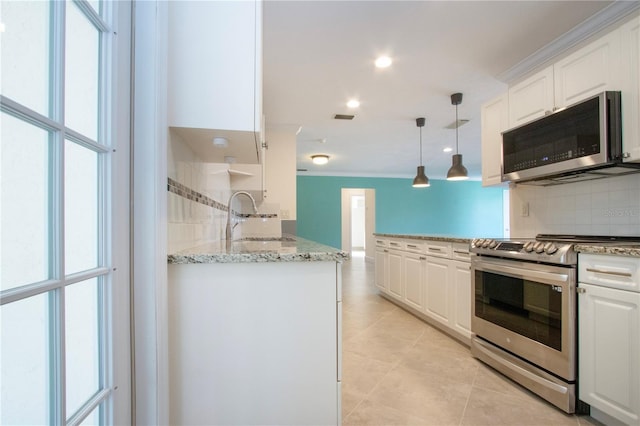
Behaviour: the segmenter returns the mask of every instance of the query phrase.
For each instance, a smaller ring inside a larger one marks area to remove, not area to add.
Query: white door
[[[0,149],[0,251],[1,395],[0,424],[109,424],[130,422],[128,286],[128,87],[128,52],[122,52],[121,43],[128,44],[129,23],[123,23],[119,39],[118,13],[130,19],[129,2],[76,1],[36,1],[2,2]],[[115,56],[121,54],[125,61],[116,66]]]

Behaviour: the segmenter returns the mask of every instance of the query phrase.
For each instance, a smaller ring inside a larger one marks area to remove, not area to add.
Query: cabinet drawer
[[[579,254],[578,263],[578,282],[637,292],[640,292],[640,258],[620,256],[585,254]]]
[[[426,251],[426,246],[423,242],[413,241],[406,241],[405,243],[405,247],[406,251],[415,253],[424,254]]]
[[[451,258],[451,243],[447,242],[433,241],[427,241],[427,255],[436,257]]]
[[[388,243],[388,247],[393,249],[404,250],[405,250],[405,243],[401,241],[395,240],[389,240]]]
[[[388,245],[389,241],[385,239],[377,238],[376,237],[375,243],[377,247],[388,247]]]
[[[470,262],[469,244],[463,243],[452,243],[452,259]]]

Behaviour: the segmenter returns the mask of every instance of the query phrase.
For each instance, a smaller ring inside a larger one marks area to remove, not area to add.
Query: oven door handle
[[[522,269],[508,266],[491,263],[492,264],[481,264],[481,262],[477,262],[472,266],[478,270],[490,272],[494,271],[510,275],[511,276],[524,279],[530,279],[542,280],[548,282],[562,282],[564,283],[569,281],[569,274],[544,271],[540,271],[527,269],[523,275]]]

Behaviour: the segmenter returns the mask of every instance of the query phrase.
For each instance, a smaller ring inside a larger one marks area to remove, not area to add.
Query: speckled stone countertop
[[[606,254],[636,257],[640,257],[640,244],[628,244],[628,245],[617,243],[597,244],[593,243],[591,244],[581,243],[574,245],[574,250],[579,253],[602,254]]]
[[[335,261],[340,262],[349,259],[349,254],[338,249],[300,238],[296,237],[285,237],[281,239],[243,239],[231,242],[230,246],[223,240],[197,246],[174,253],[168,255],[168,264],[233,263],[285,262]]]
[[[427,235],[419,234],[396,234],[378,233],[374,233],[374,235],[379,237],[396,238],[402,238],[422,240],[426,240],[446,242],[461,243],[467,244],[471,242],[472,238],[464,238],[444,236]]]

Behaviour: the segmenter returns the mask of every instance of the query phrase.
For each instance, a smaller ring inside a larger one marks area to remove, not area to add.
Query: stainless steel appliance
[[[577,352],[577,337],[576,333],[577,317],[577,255],[573,249],[574,243],[587,241],[596,242],[638,242],[638,237],[613,237],[557,235],[539,235],[534,239],[505,240],[485,239],[474,239],[469,250],[476,255],[471,258],[472,297],[471,354],[568,413],[576,412]]]
[[[579,181],[635,172],[640,171],[639,164],[622,162],[625,154],[622,149],[622,132],[620,92],[608,91],[595,96],[536,120],[503,133],[502,154],[502,181],[523,182],[538,185],[546,185]]]

